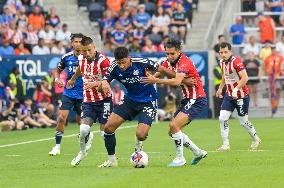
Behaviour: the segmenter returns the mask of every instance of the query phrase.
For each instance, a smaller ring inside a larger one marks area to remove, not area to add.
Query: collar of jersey
[[[232,54],[227,61],[224,61],[226,65],[227,64],[232,60]]]
[[[182,53],[181,53],[176,60],[172,63],[170,61],[171,66],[175,66],[179,61],[182,55]]]

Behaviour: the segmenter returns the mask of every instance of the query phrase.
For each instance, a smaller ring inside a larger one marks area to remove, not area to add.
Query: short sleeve
[[[237,59],[233,62],[233,66],[237,72],[239,72],[243,70],[244,68],[245,70],[245,66],[244,63],[239,59]]]
[[[102,76],[104,77],[106,74],[110,66],[110,62],[108,58],[106,57],[102,62],[100,65],[101,69]]]
[[[65,61],[63,56],[57,66],[58,69],[60,70],[64,70],[66,67]]]
[[[117,67],[117,63],[114,61],[113,61],[106,72],[105,73],[104,77],[103,75],[103,80],[108,80],[106,81],[110,82],[115,79],[116,79],[116,74],[115,72]]]

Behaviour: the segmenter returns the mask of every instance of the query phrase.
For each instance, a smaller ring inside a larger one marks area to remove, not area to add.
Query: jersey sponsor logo
[[[133,75],[138,76],[139,74],[139,70],[134,70],[133,73]]]

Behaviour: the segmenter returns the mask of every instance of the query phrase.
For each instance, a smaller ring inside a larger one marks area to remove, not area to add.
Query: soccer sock
[[[254,141],[258,139],[259,139],[256,133],[256,131],[253,125],[248,121],[247,121],[243,124],[241,125],[245,128],[246,128],[251,137]]]
[[[143,141],[139,141],[135,135],[135,151],[141,151],[143,147]]]
[[[228,121],[221,121],[220,119],[220,124],[221,136],[223,140],[223,145],[228,145],[229,147],[229,126]]]
[[[192,151],[195,156],[201,155],[200,154],[200,150],[201,152],[200,148],[193,143],[186,134],[182,133],[183,135],[183,146],[184,146]]]
[[[60,148],[61,141],[63,136],[63,132],[59,131],[56,131],[55,135],[56,147]]]
[[[104,136],[105,132],[104,131],[100,131],[100,134],[103,139],[104,139]]]
[[[80,151],[84,153],[86,152],[86,144],[89,138],[90,130],[90,126],[86,124],[81,124],[80,127],[80,133],[79,137],[80,145]]]
[[[109,158],[109,160],[113,160],[111,161],[115,160],[115,154],[116,140],[115,133],[105,133],[104,136],[105,140],[104,138],[105,142],[105,146],[107,150]]]
[[[183,134],[180,130],[179,132],[172,134],[172,138],[174,142],[176,149],[176,157],[179,158],[183,158]]]

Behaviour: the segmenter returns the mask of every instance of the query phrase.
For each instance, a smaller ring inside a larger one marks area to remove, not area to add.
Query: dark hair
[[[72,33],[70,39],[71,37],[71,41],[72,41],[76,38],[81,38],[81,39],[85,36],[81,33]]]
[[[164,43],[164,47],[167,48],[175,48],[181,50],[181,41],[178,39],[174,38],[170,38]]]
[[[222,35],[224,34],[220,34],[219,36],[218,34],[218,39],[219,39],[226,36]]]
[[[127,48],[125,47],[117,47],[114,52],[114,56],[116,60],[120,60],[124,58],[127,58],[129,54],[129,52]]]
[[[228,48],[228,50],[231,50],[232,48],[230,43],[226,42],[222,42],[220,45],[220,49],[223,48],[229,47]]]
[[[84,36],[81,41],[81,43],[84,47],[85,46],[92,44],[93,42],[92,38],[85,36]]]

